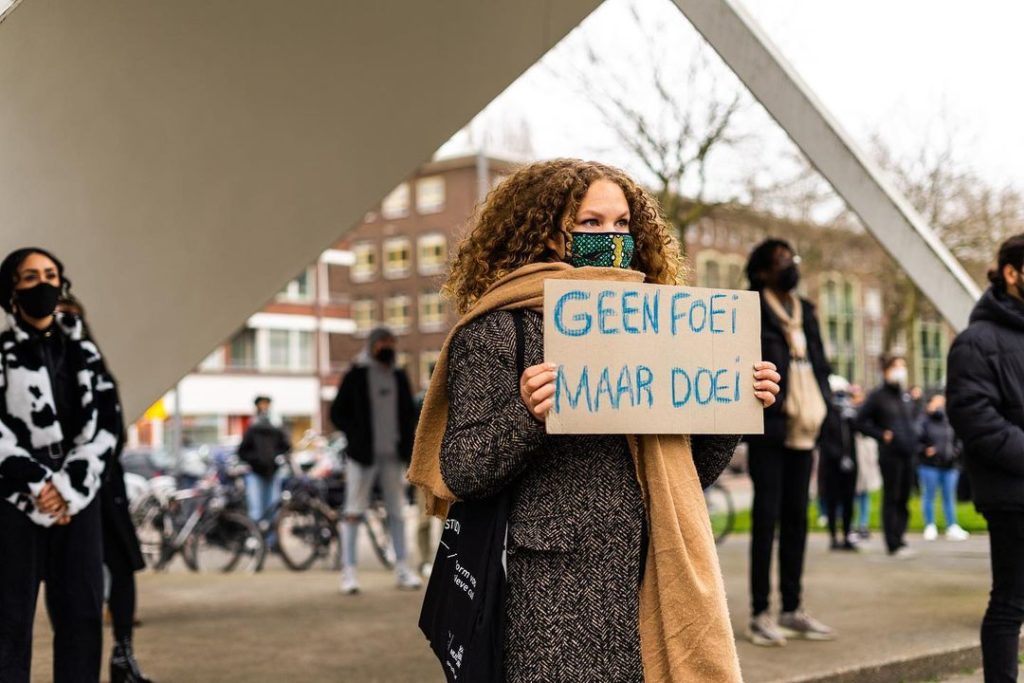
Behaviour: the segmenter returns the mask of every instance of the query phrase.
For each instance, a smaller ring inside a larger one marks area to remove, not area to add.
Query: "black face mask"
[[[780,289],[787,292],[795,290],[799,284],[800,278],[800,272],[797,264],[791,264],[779,272],[777,278],[777,283]]]
[[[379,362],[385,365],[391,365],[395,362],[396,353],[394,348],[386,347],[379,350],[374,354],[374,358]]]
[[[54,313],[60,296],[60,289],[45,282],[28,289],[15,290],[15,301],[19,310],[25,315],[37,320],[45,319]]]

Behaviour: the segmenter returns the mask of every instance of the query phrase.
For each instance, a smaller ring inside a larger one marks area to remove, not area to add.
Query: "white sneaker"
[[[418,575],[407,567],[403,565],[396,566],[397,587],[402,590],[419,590],[422,586],[422,581]]]
[[[898,559],[911,559],[917,557],[918,553],[909,547],[907,546],[902,546],[892,553],[891,552],[891,556]]]
[[[947,540],[952,541],[962,541],[966,540],[970,537],[970,533],[966,531],[958,525],[954,524],[947,528],[945,535]]]
[[[356,567],[344,567],[342,571],[340,586],[341,593],[345,595],[354,595],[360,593],[360,588]]]
[[[930,524],[925,527],[923,534],[924,541],[935,541],[938,537],[938,531],[936,525]]]

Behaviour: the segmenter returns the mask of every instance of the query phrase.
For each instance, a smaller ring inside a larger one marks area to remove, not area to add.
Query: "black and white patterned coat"
[[[67,503],[68,513],[73,516],[87,507],[95,497],[100,487],[105,461],[116,447],[122,422],[115,387],[95,344],[84,336],[81,319],[68,315],[59,315],[57,333],[66,335],[66,363],[73,363],[82,410],[82,427],[68,453],[54,460],[49,453],[61,454],[62,445],[67,442],[57,415],[53,389],[48,369],[32,337],[8,315],[8,329],[0,333],[0,497],[24,512],[38,525],[51,526],[57,518],[37,509],[35,499],[47,482],[51,482]]]
[[[495,312],[477,319],[458,332],[449,347],[449,418],[440,456],[443,479],[454,494],[464,499],[485,498],[511,486],[512,494],[508,532],[505,666],[507,683],[546,683],[554,681],[606,681],[640,683],[643,679],[639,634],[639,594],[645,510],[629,446],[624,436],[594,435],[547,436],[544,426],[532,417],[519,397],[513,316],[507,312]],[[703,486],[711,484],[728,464],[739,438],[730,436],[695,436],[692,440],[693,457]],[[526,367],[543,361],[543,319],[529,311],[524,320]]]

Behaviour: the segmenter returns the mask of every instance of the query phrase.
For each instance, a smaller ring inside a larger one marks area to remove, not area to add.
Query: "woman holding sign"
[[[425,490],[432,511],[443,515],[447,501],[481,499],[510,491],[504,667],[507,681],[740,681],[740,674],[718,563],[702,494],[728,463],[739,437],[586,435],[548,436],[544,422],[553,405],[556,367],[543,362],[543,284],[548,278],[677,284],[682,270],[677,245],[654,199],[621,171],[601,164],[564,159],[524,166],[492,191],[460,248],[444,290],[464,315],[445,344],[425,400],[409,478]],[[779,378],[770,363],[758,363],[751,371],[749,388],[766,406],[773,404]],[[514,313],[523,309],[525,371],[519,375]]]

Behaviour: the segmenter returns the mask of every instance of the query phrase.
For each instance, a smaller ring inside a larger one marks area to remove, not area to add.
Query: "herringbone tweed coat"
[[[519,398],[513,316],[507,312],[494,312],[472,322],[457,333],[449,348],[449,416],[440,456],[443,481],[461,499],[483,498],[512,486],[507,563],[508,588],[505,652],[507,683],[605,682],[630,683],[643,681],[638,618],[645,513],[634,465],[624,436],[549,436]],[[703,486],[712,483],[728,463],[739,437],[693,437],[693,456]],[[531,310],[525,314],[526,367],[543,362],[543,319]]]

